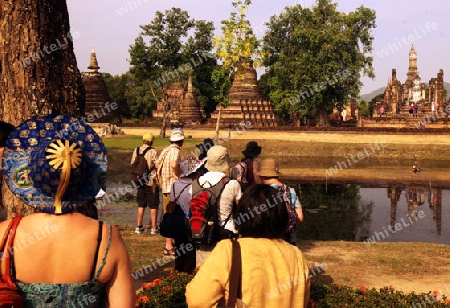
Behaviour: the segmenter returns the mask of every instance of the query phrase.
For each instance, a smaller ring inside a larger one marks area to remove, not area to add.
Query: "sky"
[[[351,12],[361,5],[375,10],[377,27],[371,32],[374,38],[372,55],[376,78],[372,79],[365,77],[361,79],[364,84],[360,94],[366,94],[386,85],[394,67],[397,71],[397,77],[402,83],[406,81],[406,76],[409,64],[409,52],[413,41],[417,56],[418,71],[423,83],[428,83],[430,79],[436,77],[440,69],[444,69],[444,81],[447,81],[446,74],[450,74],[450,20],[450,0],[336,0],[338,11]],[[162,1],[150,0],[67,0],[74,49],[80,71],[87,71],[92,46],[95,49],[101,72],[107,72],[117,76],[129,70],[129,47],[140,33],[140,25],[150,24],[156,11],[163,12],[173,7],[178,7],[187,11],[192,19],[213,21],[216,28],[216,35],[220,35],[221,20],[228,19],[234,8],[230,5],[233,0],[166,0]],[[294,6],[299,4],[303,7],[311,7],[316,0],[253,0],[247,14],[256,35],[260,38],[264,35],[265,24],[271,16],[280,14],[286,6]]]

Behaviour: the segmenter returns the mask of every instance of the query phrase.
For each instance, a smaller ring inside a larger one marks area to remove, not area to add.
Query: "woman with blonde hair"
[[[89,125],[68,115],[57,115],[53,114],[34,117],[24,122],[10,134],[5,146],[3,158],[3,172],[6,182],[13,193],[25,203],[35,208],[36,213],[21,218],[13,240],[14,247],[12,251],[3,251],[2,266],[2,274],[10,274],[24,301],[24,307],[117,307],[134,307],[135,296],[129,257],[118,230],[108,223],[92,219],[78,212],[86,203],[93,199],[105,182],[107,162],[105,147],[99,137]],[[7,234],[10,220],[0,223],[0,234]],[[6,265],[11,267],[10,273],[5,272]],[[10,258],[4,258],[8,252]],[[11,260],[5,265],[7,259]]]

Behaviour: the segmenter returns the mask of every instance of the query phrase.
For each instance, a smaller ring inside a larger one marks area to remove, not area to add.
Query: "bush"
[[[172,271],[169,276],[163,279],[156,279],[149,283],[144,283],[141,289],[137,293],[137,298],[135,307],[144,308],[171,307],[187,307],[185,295],[184,296],[187,283],[191,281],[195,274],[180,273],[176,271]]]
[[[332,308],[336,307],[361,308],[386,308],[390,307],[401,308],[447,307],[450,307],[450,300],[446,299],[445,295],[439,296],[438,292],[436,291],[425,294],[414,294],[416,293],[405,294],[401,291],[397,291],[391,286],[382,288],[378,290],[374,288],[368,290],[364,286],[354,289],[350,287],[333,285],[329,286],[315,285],[311,285],[311,300],[310,307],[317,308]]]
[[[445,295],[441,295],[436,291],[419,294],[412,293],[406,294],[400,291],[396,291],[392,286],[386,287],[376,290],[375,288],[367,289],[363,286],[355,289],[347,286],[343,286],[333,285],[329,286],[312,284],[311,287],[309,308],[339,308],[343,307],[352,308],[401,308],[450,307],[450,300]],[[168,277],[163,279],[156,279],[152,282],[143,284],[142,288],[137,293],[137,298],[135,307],[143,308],[164,307],[187,307],[185,296],[185,291],[187,283],[191,281],[195,274],[180,273],[176,271],[172,271]]]

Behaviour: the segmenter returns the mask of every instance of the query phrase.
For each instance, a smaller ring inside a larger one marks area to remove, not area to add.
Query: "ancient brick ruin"
[[[111,108],[106,108],[105,105],[111,103],[107,87],[102,75],[99,71],[100,68],[97,60],[95,51],[93,46],[90,57],[90,64],[88,67],[89,71],[82,73],[82,79],[85,89],[86,102],[85,107],[85,114],[87,118],[87,121],[92,122],[107,123],[114,119],[114,116]]]

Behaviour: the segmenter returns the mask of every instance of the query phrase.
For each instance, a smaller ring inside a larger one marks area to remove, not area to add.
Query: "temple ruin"
[[[220,123],[225,126],[238,125],[243,122],[251,121],[253,127],[271,127],[279,125],[280,121],[280,117],[275,113],[274,108],[270,101],[266,100],[261,96],[258,85],[256,72],[251,61],[246,61],[239,65],[239,66],[228,96],[232,101],[228,107],[222,109]],[[218,116],[218,112],[217,110],[211,114],[211,120],[215,123]]]
[[[90,64],[88,67],[89,72],[82,72],[82,79],[85,89],[86,102],[85,105],[85,114],[89,122],[107,123],[113,120],[114,118],[111,108],[105,108],[106,104],[112,103],[104,80],[102,75],[99,71],[100,67],[99,67],[94,47],[92,47],[90,58]]]
[[[186,90],[185,87],[182,83],[178,82],[174,83],[167,87],[165,93],[168,104],[168,109],[171,113],[170,116],[171,122],[178,122],[190,124],[200,122],[202,118],[202,114],[200,110],[198,102],[197,102],[193,93],[192,78],[190,74],[189,76]],[[157,119],[162,119],[164,115],[163,104],[161,101],[157,103],[157,109],[152,111],[152,116]]]
[[[383,100],[374,111],[377,115],[380,107],[384,106],[387,114],[395,115],[398,114],[409,114],[409,109],[411,104],[417,104],[421,113],[430,113],[432,104],[443,106],[444,102],[444,92],[443,69],[440,69],[436,78],[431,78],[428,84],[428,91],[426,85],[419,76],[417,62],[417,54],[413,44],[409,53],[409,65],[406,82],[402,84],[397,78],[396,69],[392,69],[392,76],[389,78],[387,86],[384,93],[384,98]]]

